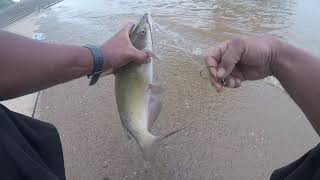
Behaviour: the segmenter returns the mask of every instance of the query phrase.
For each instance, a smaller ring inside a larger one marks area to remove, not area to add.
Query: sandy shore
[[[121,126],[116,107],[113,89],[113,77],[109,77],[91,89],[87,87],[88,80],[84,78],[46,90],[42,94],[39,106],[40,119],[50,122],[56,125],[60,132],[63,145],[67,175],[69,179],[102,179],[106,177],[113,179],[231,179],[268,179],[272,171],[300,157],[317,143],[318,138],[304,116],[287,95],[276,88],[270,86],[263,82],[247,84],[245,88],[232,92],[227,92],[218,96],[214,92],[206,99],[197,99],[196,95],[186,103],[184,99],[180,99],[174,94],[166,94],[163,110],[154,128],[155,134],[163,134],[171,130],[184,125],[188,125],[187,129],[165,141],[161,147],[154,163],[146,164],[143,160],[137,145],[134,141],[128,142]]]

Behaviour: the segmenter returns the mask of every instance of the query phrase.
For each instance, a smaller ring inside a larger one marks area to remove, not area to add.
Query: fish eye
[[[144,35],[145,33],[145,28],[141,29],[141,34]]]

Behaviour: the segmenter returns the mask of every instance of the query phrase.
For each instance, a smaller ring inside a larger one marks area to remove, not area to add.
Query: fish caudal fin
[[[145,140],[141,142],[140,141],[139,146],[143,154],[143,156],[144,160],[149,161],[153,161],[155,158],[155,156],[159,149],[161,142],[162,138],[158,136],[155,136],[151,134],[149,134],[143,139]]]
[[[146,135],[143,139],[144,139],[142,142],[138,143],[141,150],[142,151],[144,160],[148,161],[152,161],[154,160],[159,149],[162,141],[163,140],[185,129],[185,127],[174,130],[163,136],[155,136],[150,133]]]

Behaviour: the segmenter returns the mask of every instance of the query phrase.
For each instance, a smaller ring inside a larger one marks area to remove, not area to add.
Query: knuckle
[[[221,63],[221,67],[222,66],[226,68],[230,68],[233,67],[234,63],[235,64],[232,58],[223,58]]]
[[[145,61],[143,61],[140,59],[136,58],[132,60],[135,60],[133,61],[140,64],[144,62]]]
[[[232,44],[236,46],[241,46],[243,43],[243,38],[241,37],[235,37],[231,39],[230,42]]]
[[[230,45],[236,55],[237,56],[241,56],[241,55],[245,50],[245,39],[242,37],[235,37],[231,40],[231,44]]]

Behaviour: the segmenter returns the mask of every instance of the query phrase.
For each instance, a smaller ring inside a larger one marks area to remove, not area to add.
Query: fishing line
[[[222,57],[228,49],[228,44],[226,45],[226,49],[223,54],[220,47],[218,48],[219,50],[220,56],[219,56],[220,58],[218,62],[221,62],[222,61]],[[215,66],[211,65],[212,66],[206,66],[201,69],[200,73],[200,77],[202,77],[204,79],[208,79],[208,77],[203,77],[202,73],[204,69],[209,67],[213,67],[217,69],[219,67]],[[225,79],[219,79],[220,83],[225,86],[227,85],[227,80]]]

